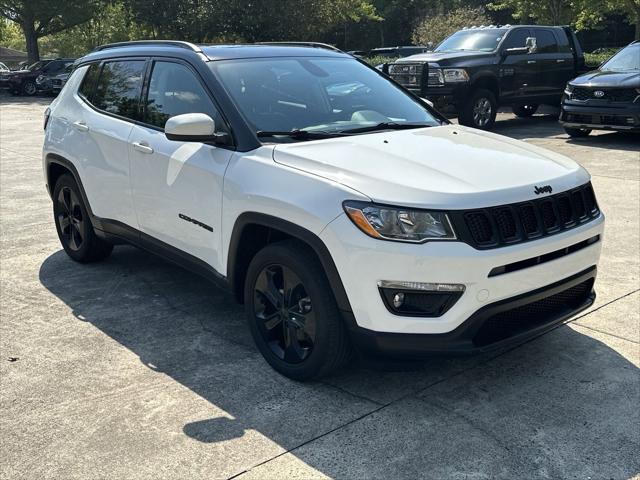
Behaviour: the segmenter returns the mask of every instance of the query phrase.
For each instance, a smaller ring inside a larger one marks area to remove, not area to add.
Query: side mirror
[[[434,108],[434,106],[433,102],[425,98],[421,97],[422,102],[423,102],[429,106],[433,108]]]
[[[224,133],[215,133],[215,121],[209,116],[202,113],[189,113],[170,117],[165,124],[165,135],[169,140],[178,141],[212,142],[217,143],[226,144],[228,140],[228,134]]]
[[[530,53],[536,53],[537,51],[537,41],[535,37],[527,37],[525,42],[525,46],[527,49],[529,54]]]

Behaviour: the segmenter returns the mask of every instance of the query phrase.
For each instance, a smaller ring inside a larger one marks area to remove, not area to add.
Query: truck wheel
[[[74,178],[69,173],[60,176],[55,185],[53,193],[53,210],[57,233],[62,246],[70,258],[78,262],[84,263],[102,260],[111,254],[113,245],[96,236],[86,207]]]
[[[322,267],[311,250],[303,244],[293,239],[268,245],[256,254],[249,266],[245,283],[244,302],[251,333],[259,350],[267,362],[278,372],[292,379],[301,381],[324,376],[346,364],[350,358],[350,346],[347,332],[328,281]]]
[[[23,83],[22,88],[22,93],[27,96],[31,96],[35,95],[37,91],[36,84],[32,81],[27,81]]]
[[[564,127],[565,132],[571,137],[576,138],[585,137],[589,136],[592,130],[590,129],[573,128],[569,127]]]
[[[494,95],[491,91],[484,89],[477,89],[471,96],[466,103],[461,109],[459,117],[459,123],[466,126],[486,130],[490,130],[494,124],[497,112],[497,102]]]
[[[512,110],[515,115],[522,118],[530,117],[536,113],[539,105],[517,105],[512,107]]]

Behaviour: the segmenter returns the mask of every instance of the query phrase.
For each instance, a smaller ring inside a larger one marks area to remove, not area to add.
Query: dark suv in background
[[[574,33],[567,27],[537,26],[505,26],[471,27],[458,31],[441,42],[433,52],[410,56],[384,66],[384,70],[396,81],[413,92],[432,101],[441,111],[457,113],[461,124],[488,130],[493,126],[498,107],[502,105],[510,105],[517,116],[525,117],[533,115],[541,104],[559,106],[566,82],[584,71],[584,54]]]
[[[30,96],[36,94],[38,90],[38,86],[35,80],[41,75],[56,75],[63,72],[69,65],[73,65],[75,59],[67,58],[59,58],[52,60],[43,60],[36,62],[25,69],[12,72],[8,74],[6,81],[11,92],[16,95],[26,95]]]
[[[612,130],[640,132],[640,41],[636,41],[624,48],[596,69],[572,80],[567,84],[563,98],[560,120],[568,134],[574,137],[583,137],[589,135],[592,130]]]

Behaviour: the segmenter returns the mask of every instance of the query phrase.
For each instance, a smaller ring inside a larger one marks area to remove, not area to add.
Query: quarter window
[[[100,69],[99,65],[94,63],[90,65],[84,77],[78,92],[83,96],[90,101],[96,81],[98,77]]]
[[[203,113],[209,115],[214,121],[218,131],[223,124],[221,117],[201,84],[189,68],[179,63],[158,61],[154,65],[150,79],[145,111],[145,122],[156,127],[164,128],[166,121],[173,116],[189,113]]]
[[[145,62],[141,60],[109,62],[104,64],[98,81],[92,102],[95,107],[104,111],[134,120],[138,119],[138,104],[144,72]]]

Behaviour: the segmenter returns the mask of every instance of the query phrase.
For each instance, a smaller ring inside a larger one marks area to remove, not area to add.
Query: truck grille
[[[583,101],[592,100],[607,100],[613,102],[633,102],[638,95],[638,94],[634,89],[608,88],[600,88],[594,87],[590,88],[580,87],[575,87],[571,94],[571,99]],[[604,95],[600,97],[597,97],[593,94],[597,91],[602,91]]]
[[[599,209],[590,183],[573,190],[526,202],[468,211],[450,213],[452,221],[460,239],[479,249],[486,249],[515,244],[558,233],[588,222],[599,216]]]
[[[543,325],[562,317],[578,308],[586,302],[593,289],[594,277],[586,281],[543,299],[501,312],[488,318],[476,333],[473,339],[474,345],[482,347],[503,340]]]

